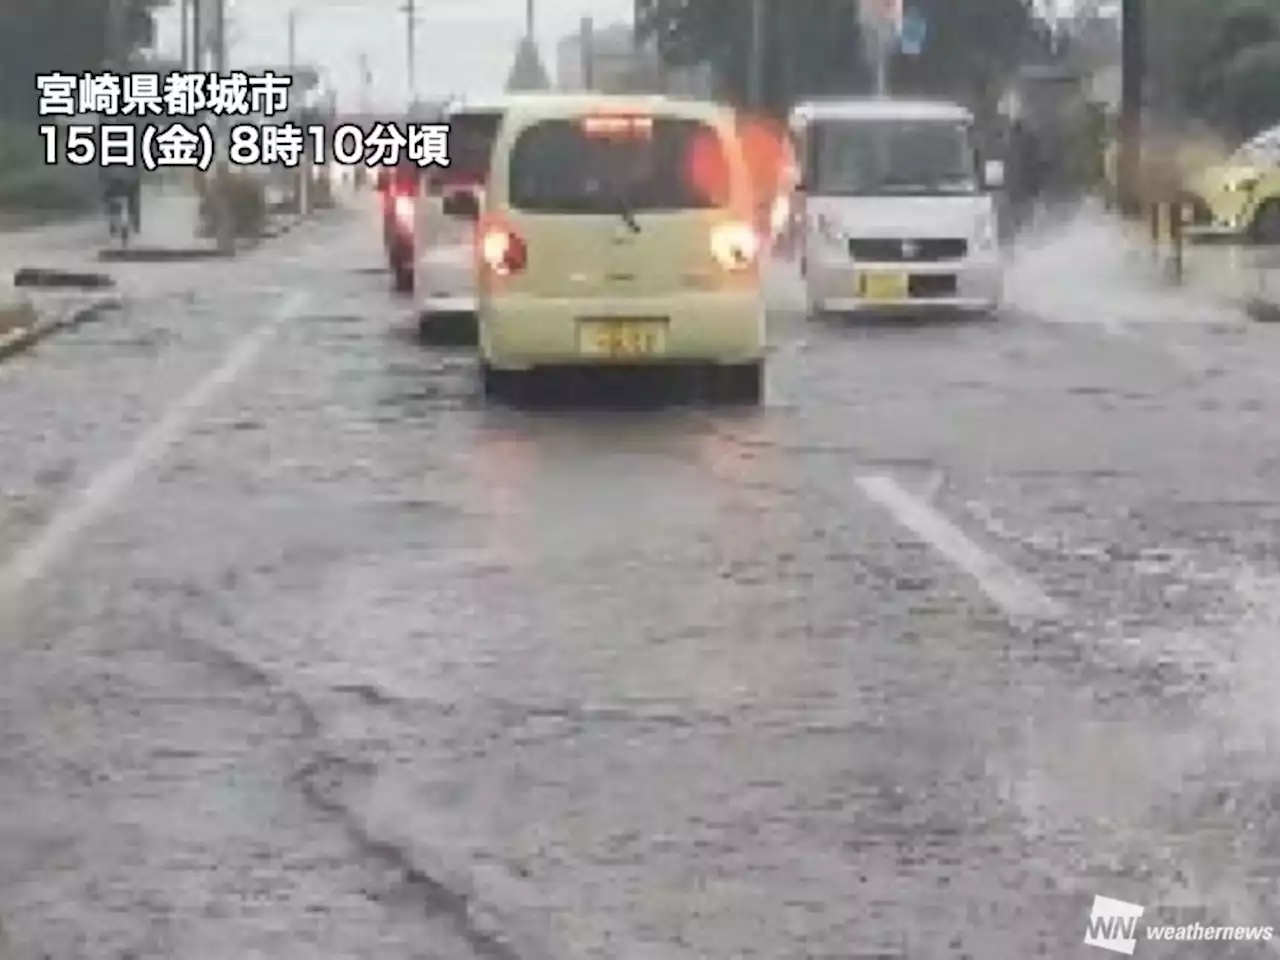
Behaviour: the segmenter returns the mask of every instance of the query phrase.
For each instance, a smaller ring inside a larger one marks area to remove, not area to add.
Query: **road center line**
[[[1005,615],[1015,620],[1058,620],[1066,618],[1065,609],[1019,571],[977,544],[936,509],[904,488],[889,475],[861,476],[855,482],[867,497],[890,513],[895,520],[957,568],[974,579],[981,590]]]
[[[145,474],[156,466],[189,432],[197,417],[225,390],[249,370],[286,323],[302,311],[307,296],[300,292],[288,296],[272,317],[259,325],[233,345],[220,364],[183,396],[173,403],[155,424],[141,435],[126,454],[100,472],[0,569],[0,596],[16,597],[31,584],[43,578],[62,559],[84,533],[101,519]]]

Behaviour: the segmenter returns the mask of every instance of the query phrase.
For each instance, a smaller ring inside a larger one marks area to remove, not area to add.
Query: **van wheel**
[[[763,402],[764,394],[764,361],[755,362],[718,367],[713,370],[714,396],[717,401],[736,405],[757,406]]]
[[[1251,230],[1252,240],[1256,243],[1269,246],[1280,245],[1280,201],[1270,200],[1263,204],[1255,216]]]

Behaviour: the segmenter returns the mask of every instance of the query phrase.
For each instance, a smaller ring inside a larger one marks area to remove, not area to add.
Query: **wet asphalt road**
[[[0,589],[5,590],[0,712],[0,957],[158,960],[410,958],[1008,958],[1091,955],[1081,943],[1092,894],[1191,908],[1206,923],[1276,922],[1280,582],[1274,546],[1280,526],[1280,333],[1201,304],[1137,291],[1086,227],[1025,256],[1014,273],[1011,316],[997,324],[812,325],[797,311],[794,280],[775,270],[771,402],[759,413],[687,407],[611,411],[486,409],[466,351],[425,348],[379,273],[376,227],[346,211],[234,263],[139,270],[125,308],[0,369]],[[1142,957],[1265,956],[1197,945],[1179,955],[1143,944]]]

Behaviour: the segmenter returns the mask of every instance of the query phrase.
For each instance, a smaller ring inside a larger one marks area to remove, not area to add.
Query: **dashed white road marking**
[[[1015,620],[1058,620],[1066,618],[1066,610],[1028,577],[972,540],[933,506],[905,489],[889,475],[859,476],[856,484],[868,498],[886,510],[895,520],[957,568],[972,577],[984,595],[1007,616]]]
[[[94,524],[150,470],[160,463],[168,452],[186,436],[198,416],[226,389],[251,368],[285,323],[300,313],[308,297],[301,292],[288,296],[275,313],[235,343],[218,366],[170,406],[161,418],[147,430],[122,457],[102,470],[54,518],[20,548],[0,571],[0,596],[15,597],[26,587],[44,577]]]

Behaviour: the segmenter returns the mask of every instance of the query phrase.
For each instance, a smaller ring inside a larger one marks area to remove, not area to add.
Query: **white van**
[[[982,165],[972,139],[973,115],[964,107],[950,103],[879,98],[805,102],[795,108],[789,121],[801,174],[795,207],[801,235],[800,259],[810,316],[850,312],[917,313],[937,310],[995,315],[1002,297],[1003,265],[993,192],[1003,185],[1003,166],[995,161]]]

